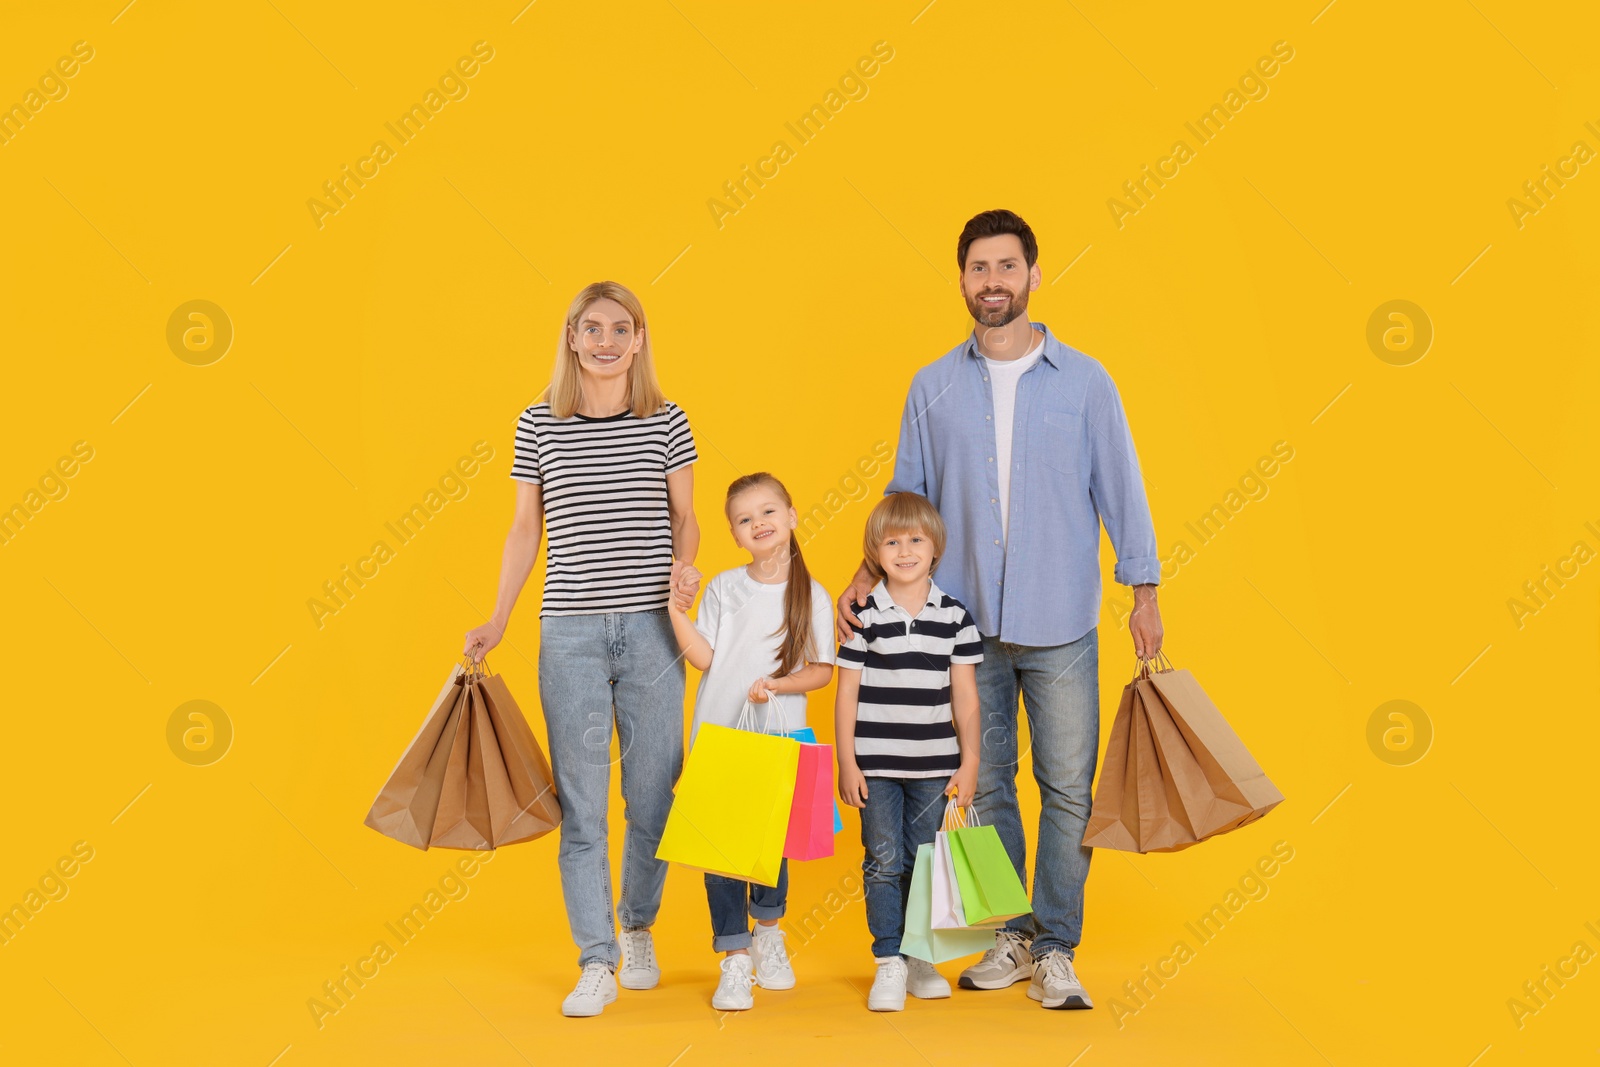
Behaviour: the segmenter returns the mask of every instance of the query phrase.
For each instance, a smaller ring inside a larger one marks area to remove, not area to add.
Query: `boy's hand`
[[[950,778],[945,795],[955,795],[957,806],[964,808],[970,806],[975,796],[978,774],[977,764],[964,765]]]
[[[773,678],[763,676],[755,680],[748,692],[748,699],[753,703],[759,704],[767,702],[771,693],[775,692]]]
[[[846,766],[841,766],[839,776],[839,797],[845,804],[858,809],[864,807],[868,794],[867,782],[857,766],[853,764]]]

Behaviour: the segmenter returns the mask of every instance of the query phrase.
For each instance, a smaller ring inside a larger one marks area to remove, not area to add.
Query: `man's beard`
[[[998,328],[1006,326],[1026,312],[1029,293],[1014,294],[1001,290],[1009,299],[1008,303],[998,308],[990,308],[981,303],[982,294],[968,298],[966,302],[973,319],[981,325],[988,328]]]

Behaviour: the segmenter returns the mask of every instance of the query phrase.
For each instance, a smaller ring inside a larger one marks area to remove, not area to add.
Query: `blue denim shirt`
[[[1009,534],[1002,533],[991,389],[988,372],[973,336],[914,375],[902,419],[895,471],[885,493],[908,491],[922,494],[934,504],[947,524],[947,545],[936,574],[943,588],[970,609],[982,634],[1020,645],[1042,647],[1073,642],[1096,625],[1100,608],[1099,531],[1102,520],[1116,552],[1115,580],[1128,585],[1160,584],[1160,563],[1152,520],[1128,423],[1115,385],[1100,362],[1058,341],[1042,323],[1032,324],[1045,335],[1042,357],[1018,379],[1009,488]]]

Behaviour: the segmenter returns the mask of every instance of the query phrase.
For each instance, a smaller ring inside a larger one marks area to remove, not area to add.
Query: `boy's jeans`
[[[1033,771],[1042,797],[1032,895],[1033,914],[1012,920],[1008,926],[1032,937],[1034,958],[1059,949],[1072,958],[1082,935],[1084,889],[1093,850],[1081,844],[1092,802],[1091,791],[1099,740],[1098,629],[1092,629],[1076,641],[1060,646],[1028,648],[983,636],[984,660],[976,666],[981,716],[981,763],[975,804],[981,820],[994,825],[1020,877],[1026,886],[1026,846],[1017,798],[1019,687],[1029,718]]]
[[[708,873],[704,876],[713,930],[713,951],[724,952],[749,948],[752,941],[750,919],[771,921],[780,919],[785,915],[788,883],[787,860],[782,860],[776,888]]]
[[[866,777],[868,796],[861,814],[862,839],[865,850],[863,865],[866,911],[874,958],[898,956],[904,931],[905,915],[918,845],[932,844],[943,819],[949,774],[928,778]]]
[[[684,670],[666,609],[654,611],[542,617],[538,685],[548,732],[551,762],[563,815],[558,856],[564,898],[572,935],[580,949],[579,966],[600,961],[615,970],[619,962],[607,844],[612,725],[614,716],[621,752],[621,784],[626,824],[618,914],[625,930],[649,927],[657,917],[668,864],[655,858],[683,761]]]

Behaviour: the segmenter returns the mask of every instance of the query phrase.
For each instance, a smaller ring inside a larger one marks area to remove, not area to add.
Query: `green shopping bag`
[[[707,724],[701,725],[683,768],[656,857],[708,872],[771,886],[777,884],[796,782],[800,743],[792,739]]]
[[[993,929],[935,929],[931,927],[931,912],[933,845],[923,844],[918,846],[900,951],[905,955],[935,964],[982,952],[995,944]]]
[[[994,826],[977,824],[975,810],[967,826],[949,831],[946,836],[965,918],[969,925],[1005,921],[1031,912],[1031,906],[1025,890]]]

